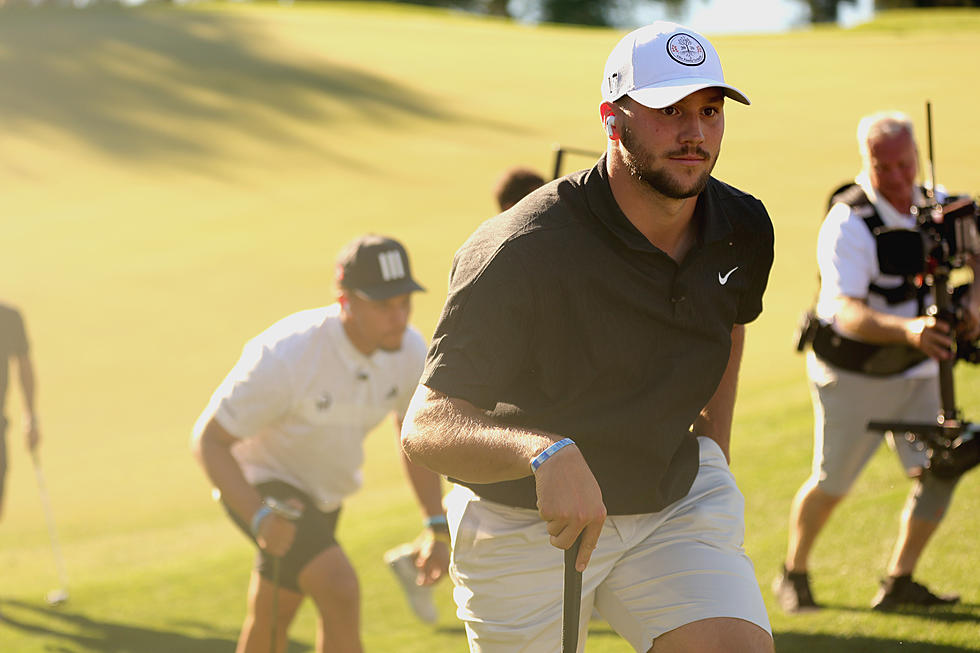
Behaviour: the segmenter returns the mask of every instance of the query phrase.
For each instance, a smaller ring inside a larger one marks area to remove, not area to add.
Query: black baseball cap
[[[354,291],[372,300],[384,300],[398,295],[426,290],[412,278],[407,252],[403,245],[394,239],[373,234],[360,237],[349,243],[341,250],[337,260],[337,280],[342,288]]]

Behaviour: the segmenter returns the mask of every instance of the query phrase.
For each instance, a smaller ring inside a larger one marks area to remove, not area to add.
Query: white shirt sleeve
[[[404,379],[398,384],[399,394],[395,408],[395,415],[400,421],[404,418],[413,395],[418,385],[424,366],[427,348],[424,338],[419,332],[413,329],[408,329],[405,334],[403,342],[403,349],[406,353]]]
[[[878,268],[874,237],[862,219],[853,215],[849,207],[839,203],[832,208],[820,229],[817,244],[817,257],[821,280],[820,300],[824,302],[842,296],[864,299],[868,296],[869,287],[876,276]]]
[[[292,402],[287,368],[272,349],[260,342],[253,340],[246,344],[240,359],[214,393],[205,414],[210,413],[224,429],[236,437],[246,438],[257,434],[265,427],[280,419],[290,411]]]

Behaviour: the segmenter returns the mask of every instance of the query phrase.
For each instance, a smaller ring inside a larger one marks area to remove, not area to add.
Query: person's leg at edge
[[[362,653],[359,628],[359,586],[355,571],[340,546],[331,546],[318,554],[299,574],[300,588],[313,599],[318,611],[317,652],[322,653]]]
[[[667,632],[656,638],[648,653],[687,653],[693,651],[700,653],[772,653],[774,649],[773,639],[766,630],[753,623],[738,618],[711,618],[690,623]]]
[[[881,436],[866,431],[868,405],[875,405],[887,411],[895,400],[891,385],[885,384],[869,384],[863,376],[839,370],[820,361],[810,353],[807,360],[807,373],[814,419],[811,473],[794,496],[789,515],[788,544],[782,572],[773,585],[773,589],[784,611],[794,612],[818,607],[809,588],[808,561],[816,541],[837,506],[847,494],[867,462],[881,445]]]
[[[888,575],[894,577],[905,575],[911,575],[927,543],[940,524],[936,522],[931,522],[911,517],[906,510],[900,525],[899,535],[888,566]]]
[[[895,577],[913,574],[919,558],[944,517],[958,479],[949,479],[937,478],[929,472],[924,472],[920,469],[914,469],[909,472],[916,481],[906,501],[901,517],[899,533],[888,566],[888,576]]]
[[[5,480],[7,468],[6,439],[5,436],[6,425],[6,421],[3,416],[0,416],[0,519],[2,519],[3,514],[4,496]]]
[[[247,613],[235,653],[268,653],[272,627],[273,583],[261,577],[257,570],[253,570],[250,582]],[[277,653],[285,653],[288,629],[304,596],[289,589],[280,588],[278,603],[279,612],[277,626]]]
[[[829,494],[820,489],[811,477],[798,491],[791,506],[789,529],[789,541],[785,565],[788,572],[806,572],[809,556],[816,540],[832,513],[843,497]]]
[[[878,610],[889,610],[901,605],[933,606],[953,604],[959,602],[959,595],[936,593],[912,578],[918,561],[931,538],[935,534],[951,498],[957,479],[938,478],[927,472],[919,477],[907,501],[901,517],[899,534],[888,565],[888,576],[882,579],[880,588],[872,600],[872,608]]]
[[[888,442],[895,450],[907,474],[914,482],[906,501],[900,519],[900,530],[887,569],[889,576],[896,577],[913,574],[919,558],[941,522],[950,503],[958,479],[941,478],[924,469],[927,463],[926,454],[905,440],[900,440],[891,435]],[[932,415],[936,415],[939,398],[938,383],[934,378],[909,380],[908,412],[901,418],[910,421],[926,421]]]

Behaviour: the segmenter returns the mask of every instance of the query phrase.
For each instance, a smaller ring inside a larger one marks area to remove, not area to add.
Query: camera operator
[[[939,360],[952,360],[955,337],[953,325],[926,314],[933,301],[927,285],[915,281],[913,273],[902,276],[882,272],[882,260],[893,257],[877,241],[881,229],[918,230],[917,207],[927,206],[925,189],[916,185],[918,154],[911,120],[903,114],[891,112],[869,115],[860,121],[857,134],[863,167],[854,184],[837,192],[818,235],[817,252],[821,284],[815,315],[818,322],[811,333],[813,348],[807,355],[807,373],[815,415],[813,472],[797,492],[790,511],[788,551],[782,574],[772,586],[781,607],[789,613],[819,608],[810,591],[807,561],[817,535],[882,441],[881,434],[867,431],[868,420],[935,422],[940,409]],[[901,605],[925,606],[956,603],[959,596],[937,594],[911,579],[916,563],[946,512],[956,480],[940,478],[924,469],[928,453],[889,433],[886,438],[914,484],[901,515],[900,531],[884,578],[871,606],[883,611]],[[973,340],[980,330],[977,307],[980,294],[971,287],[958,328],[959,336]],[[919,252],[919,261],[908,261],[908,268],[922,270],[925,257]]]

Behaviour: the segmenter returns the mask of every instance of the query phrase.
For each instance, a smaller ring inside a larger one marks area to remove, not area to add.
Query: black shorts
[[[290,549],[280,560],[280,586],[300,593],[298,577],[303,568],[321,552],[331,547],[339,545],[335,538],[335,531],[339,515],[340,509],[327,513],[318,510],[308,495],[283,481],[269,481],[257,484],[256,488],[263,497],[272,497],[282,501],[295,498],[301,501],[304,507],[303,514],[295,523],[297,528],[294,541]],[[273,558],[259,548],[256,558],[255,568],[266,581],[274,582],[273,569]],[[252,541],[256,542],[250,531],[250,525],[242,520],[222,502],[225,509],[233,521]]]

